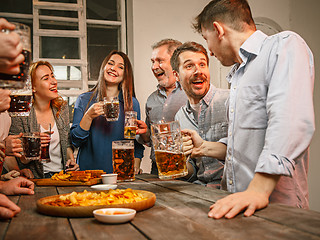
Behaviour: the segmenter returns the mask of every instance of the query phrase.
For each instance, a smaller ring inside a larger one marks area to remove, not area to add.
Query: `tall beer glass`
[[[134,141],[132,140],[121,140],[119,141],[113,141],[112,144],[112,151],[113,169],[113,173],[117,173],[118,175],[117,181],[133,181],[135,180],[134,167]]]
[[[20,37],[20,41],[23,47],[22,54],[24,55],[25,59],[20,65],[20,73],[16,75],[12,75],[8,74],[0,73],[0,88],[19,89],[25,88],[24,87],[28,77],[28,72],[31,60],[31,33],[30,28],[26,25],[21,23],[11,22],[17,27],[12,31],[15,31]],[[7,29],[1,30],[6,33],[10,33],[10,30]]]
[[[151,125],[152,139],[153,145],[155,152],[156,163],[158,168],[159,174],[159,179],[169,179],[186,176],[188,172],[186,165],[186,159],[182,149],[182,138],[179,121],[173,121],[171,122],[153,124]]]

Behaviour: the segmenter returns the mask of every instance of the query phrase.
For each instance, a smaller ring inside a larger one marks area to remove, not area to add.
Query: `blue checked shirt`
[[[200,100],[200,108],[198,116],[194,116],[194,112],[191,107],[189,102],[177,112],[175,119],[180,122],[181,129],[187,129],[196,130],[202,138],[207,141],[212,141],[217,142],[221,140],[224,144],[226,139],[228,126],[227,119],[227,112],[226,108],[229,95],[229,90],[216,88],[210,84],[210,88],[206,95]],[[192,182],[206,185],[211,187],[220,188],[224,165],[224,161],[219,160],[211,157],[201,157],[188,160],[195,167],[196,175],[196,179],[193,175],[190,179]]]

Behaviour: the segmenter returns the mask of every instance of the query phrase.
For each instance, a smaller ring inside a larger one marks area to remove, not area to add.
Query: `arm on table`
[[[19,167],[16,158],[12,156],[6,156],[4,166],[9,172],[13,170],[18,171],[22,177],[23,176],[24,176],[28,178],[34,178],[34,176],[31,170],[27,168],[21,169]],[[24,158],[25,159],[24,157],[20,158],[20,159]]]
[[[21,209],[14,203],[8,199],[8,197],[3,194],[0,194],[0,218],[3,219],[9,219],[13,217],[21,211]]]
[[[281,175],[273,175],[262,173],[255,173],[254,177],[245,191],[241,192],[234,193],[226,197],[219,200],[214,204],[210,206],[210,210],[208,214],[209,217],[217,219],[224,217],[227,218],[232,218],[245,209],[244,216],[249,216],[253,215],[256,210],[261,209],[267,207],[269,201],[269,197],[273,191]]]
[[[2,182],[4,181],[0,181],[0,192],[5,194],[8,195],[27,194],[34,194],[34,183],[26,178],[19,177],[8,181]]]

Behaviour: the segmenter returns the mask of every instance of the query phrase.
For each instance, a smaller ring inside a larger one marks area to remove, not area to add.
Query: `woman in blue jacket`
[[[96,85],[88,92],[81,94],[77,99],[74,109],[73,124],[70,131],[72,144],[79,148],[77,160],[81,170],[97,169],[101,169],[109,173],[113,173],[112,160],[112,141],[120,140],[124,139],[124,113],[131,110],[136,111],[140,120],[140,107],[138,102],[134,95],[133,73],[130,61],[125,53],[114,50],[105,58],[100,68],[99,77]],[[105,119],[103,108],[103,101],[104,97],[119,97],[120,112],[118,121],[109,122]],[[143,156],[144,147],[135,140],[135,171],[137,174],[140,168],[140,163]]]

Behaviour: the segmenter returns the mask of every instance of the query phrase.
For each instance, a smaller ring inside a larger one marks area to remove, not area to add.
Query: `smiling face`
[[[124,71],[125,67],[123,58],[119,55],[117,54],[113,54],[107,62],[104,68],[104,77],[107,85],[119,85],[123,80]]]
[[[175,84],[176,80],[173,74],[171,65],[170,64],[170,60],[171,56],[168,52],[168,48],[167,45],[163,45],[153,50],[151,58],[152,66],[151,68],[154,75],[157,79],[161,87],[166,88],[170,88]]]
[[[186,51],[179,54],[179,63],[180,61],[179,69],[179,73],[175,73],[180,80],[181,84],[189,99],[192,104],[196,104],[205,96],[208,91],[210,87],[210,74],[208,65],[206,57],[203,53],[199,52]]]
[[[36,100],[40,100],[40,99],[49,101],[54,99],[58,97],[57,85],[57,81],[53,73],[49,67],[45,65],[40,65],[36,70],[32,89],[33,87],[34,96]]]

